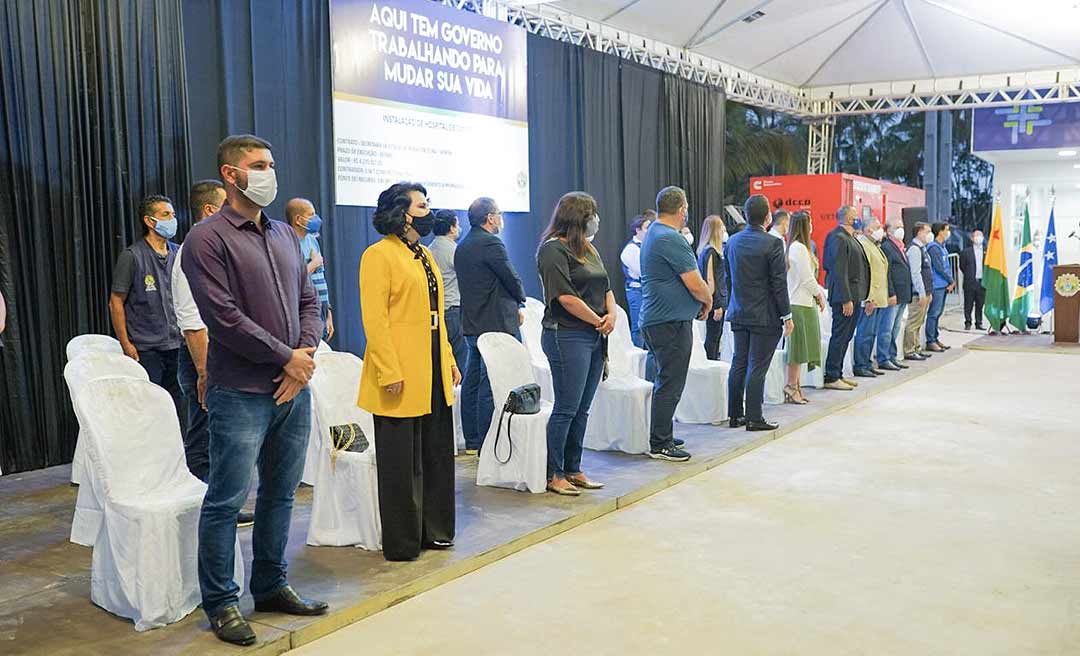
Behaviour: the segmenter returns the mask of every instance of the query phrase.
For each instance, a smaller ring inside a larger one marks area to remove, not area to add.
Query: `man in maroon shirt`
[[[301,259],[296,234],[286,223],[269,219],[262,209],[273,202],[277,189],[271,145],[258,137],[244,135],[227,137],[218,147],[218,163],[227,196],[222,210],[197,224],[187,236],[181,265],[209,335],[207,404],[210,432],[210,465],[207,491],[202,507],[199,531],[199,573],[203,607],[218,638],[236,644],[253,645],[256,636],[238,609],[239,588],[234,581],[234,551],[237,516],[248,495],[254,466],[259,468],[259,484],[252,543],[254,555],[250,587],[257,611],[309,615],[326,613],[327,603],[302,599],[287,583],[285,555],[294,495],[302,474],[310,428],[311,400],[307,385],[316,367],[312,357],[322,331],[317,295]]]

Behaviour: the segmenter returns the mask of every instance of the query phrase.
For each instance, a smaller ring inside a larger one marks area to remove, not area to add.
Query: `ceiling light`
[[[741,22],[747,23],[751,23],[765,16],[765,12],[759,10],[752,13],[743,18]]]
[[[1078,151],[1076,150],[1062,150],[1058,152],[1058,156],[1067,157],[1071,157],[1077,155]]]

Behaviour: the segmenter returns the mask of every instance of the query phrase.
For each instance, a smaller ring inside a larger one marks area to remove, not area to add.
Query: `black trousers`
[[[453,541],[455,533],[455,488],[452,411],[443,394],[441,360],[438,344],[438,331],[433,331],[432,412],[421,417],[397,418],[374,415],[374,423],[379,499],[384,557],[388,560],[412,560],[419,556],[423,544],[433,541]]]
[[[763,419],[762,409],[766,376],[777,346],[782,335],[782,330],[778,329],[773,330],[751,331],[746,328],[733,326],[734,350],[728,381],[728,413],[731,418],[744,417],[751,421],[759,421]],[[745,394],[745,414],[744,411],[744,392]]]
[[[847,350],[854,336],[859,317],[863,311],[861,304],[854,304],[852,315],[848,317],[843,315],[842,304],[831,304],[832,318],[832,330],[824,370],[824,381],[828,383],[842,378],[844,361]]]
[[[985,298],[985,290],[980,283],[975,288],[966,288],[963,290],[964,302],[964,309],[965,325],[969,325],[973,323],[972,318],[972,312],[974,308],[974,323],[981,327],[983,323],[983,310]]]
[[[177,377],[186,408],[187,429],[184,435],[184,447],[187,466],[192,474],[204,482],[208,482],[209,470],[209,416],[199,403],[197,385],[198,375],[187,346],[183,345],[179,348]]]
[[[710,315],[705,324],[706,330],[704,344],[707,359],[715,361],[720,360],[720,349],[724,326],[724,320],[715,321],[710,311]]]
[[[693,334],[691,321],[677,321],[651,325],[641,330],[648,353],[646,364],[646,375],[653,383],[650,435],[650,447],[654,450],[674,446],[673,421],[676,407],[681,399],[686,384],[692,347]]]

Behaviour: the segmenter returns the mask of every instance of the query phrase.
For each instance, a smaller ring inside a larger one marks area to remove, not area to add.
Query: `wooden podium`
[[[1080,265],[1074,264],[1053,266],[1053,273],[1055,298],[1054,313],[1055,343],[1076,344],[1080,339]]]

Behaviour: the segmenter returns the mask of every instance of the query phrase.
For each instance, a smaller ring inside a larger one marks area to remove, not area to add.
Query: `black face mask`
[[[419,236],[424,237],[431,233],[434,225],[434,215],[429,211],[424,216],[412,216],[412,226]]]

